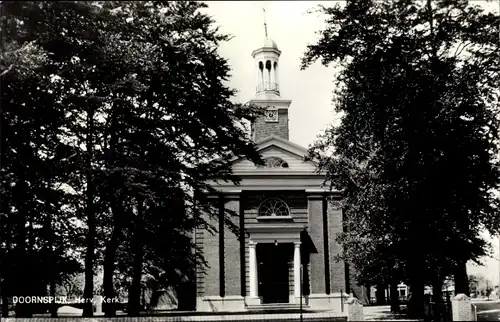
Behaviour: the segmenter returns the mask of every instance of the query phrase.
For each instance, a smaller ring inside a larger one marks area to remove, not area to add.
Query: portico
[[[301,244],[300,237],[300,231],[304,229],[303,225],[299,224],[290,225],[285,222],[280,224],[267,224],[269,223],[258,224],[247,227],[250,236],[248,244],[249,250],[249,294],[246,298],[246,305],[255,305],[267,303],[273,303],[265,299],[267,290],[264,281],[259,281],[259,275],[263,276],[267,267],[264,264],[266,252],[279,260],[273,264],[279,265],[283,265],[287,268],[286,255],[290,255],[293,265],[293,273],[292,284],[287,285],[293,287],[293,294],[287,287],[286,301],[279,301],[279,303],[299,303],[300,299],[301,263],[301,253],[300,248]],[[286,270],[286,282],[288,283],[289,274]],[[278,279],[284,276],[270,276]],[[257,251],[258,245],[263,246]],[[291,246],[287,248],[281,246]]]

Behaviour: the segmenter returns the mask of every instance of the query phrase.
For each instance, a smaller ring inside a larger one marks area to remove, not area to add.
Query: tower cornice
[[[278,48],[268,47],[262,47],[257,49],[252,52],[252,57],[255,58],[255,56],[261,53],[269,53],[271,52],[279,56],[281,55],[281,50],[277,49]]]
[[[291,100],[281,99],[262,99],[256,98],[249,101],[249,102],[253,104],[257,104],[262,106],[266,106],[267,104],[275,106],[279,109],[288,108],[292,101]]]

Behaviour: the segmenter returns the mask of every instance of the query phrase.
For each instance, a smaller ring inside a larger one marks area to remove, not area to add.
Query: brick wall
[[[308,196],[309,218],[309,234],[318,252],[310,255],[310,267],[311,273],[310,278],[311,294],[326,294],[325,285],[325,271],[323,239],[322,196]]]
[[[308,210],[306,194],[303,192],[298,192],[292,191],[288,192],[272,191],[260,191],[258,192],[245,194],[245,206],[244,210],[245,214],[245,223],[257,223],[258,208],[261,202],[268,198],[273,197],[280,198],[286,202],[290,209],[294,222],[303,223],[307,225],[308,219]]]
[[[201,280],[201,284],[198,288],[198,292],[200,296],[211,296],[220,295],[219,282],[219,235],[218,231],[213,234],[206,230],[202,230],[202,246],[204,259],[207,261],[208,266],[205,270],[205,274],[202,274],[198,281],[199,285]],[[204,219],[217,229],[218,229],[218,220],[211,218],[207,215],[203,213]]]
[[[240,245],[237,237],[226,225],[225,229],[224,240],[224,247],[225,291],[225,295],[231,296],[232,295],[241,295],[240,260]],[[226,203],[225,207],[237,213],[239,212],[239,199],[232,199]],[[232,222],[239,226],[239,217],[231,217]]]
[[[330,263],[331,292],[336,293],[341,291],[345,292],[346,288],[345,277],[345,265],[343,261],[339,262],[335,262],[335,256],[341,252],[341,245],[335,241],[337,234],[342,232],[342,210],[337,208],[329,202],[328,205],[328,232]]]
[[[258,142],[268,137],[273,134],[282,138],[289,139],[289,127],[288,110],[278,110],[278,122],[266,122],[264,117],[259,117],[254,123],[252,128],[254,132],[254,141]]]
[[[289,206],[295,222],[302,222],[307,225],[312,239],[318,251],[318,254],[311,254],[309,269],[311,292],[318,294],[325,293],[325,279],[323,235],[322,200],[320,196],[308,200],[304,192],[260,192],[253,194],[244,194],[244,210],[245,224],[257,222],[257,210],[261,201],[268,197],[279,197],[285,200]],[[220,296],[219,245],[219,237],[218,232],[214,235],[204,230],[196,230],[197,244],[204,249],[204,257],[209,266],[206,270],[206,276],[197,270],[197,296]],[[225,295],[241,295],[240,267],[240,245],[238,239],[229,229],[224,228],[224,261]],[[334,241],[335,233],[342,230],[340,213],[335,213],[329,208],[328,219],[330,268],[331,280],[331,292],[339,292],[340,288],[345,289],[343,263],[335,263],[333,258],[340,248]],[[245,237],[245,293],[249,295],[249,279],[248,238]],[[225,207],[238,213],[240,200],[233,199],[226,202]],[[290,292],[293,293],[293,263],[291,260],[290,265]],[[208,219],[205,214],[205,218],[216,228],[220,225],[217,219]],[[239,224],[239,218],[233,218],[235,224]]]

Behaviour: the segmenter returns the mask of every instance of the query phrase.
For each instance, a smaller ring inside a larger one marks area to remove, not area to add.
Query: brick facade
[[[279,109],[278,112],[278,122],[266,122],[265,117],[259,117],[252,126],[252,136],[254,141],[258,142],[272,135],[278,136],[287,140],[289,139],[289,126],[288,109]]]
[[[328,205],[328,231],[330,263],[331,293],[337,293],[341,291],[346,292],[346,286],[345,265],[343,261],[338,262],[334,260],[335,256],[340,253],[342,249],[340,244],[335,241],[337,234],[341,233],[343,229],[342,220],[342,210],[329,202]]]
[[[309,196],[308,199],[309,223],[309,234],[318,252],[310,255],[310,268],[311,272],[310,279],[310,293],[324,294],[326,293],[325,284],[325,273],[324,250],[323,233],[322,210],[322,195],[316,196]]]
[[[225,295],[241,295],[241,287],[240,266],[241,262],[240,257],[240,245],[237,237],[226,225],[225,229],[224,240],[224,247],[225,291]],[[239,213],[239,199],[231,199],[226,204],[226,208]],[[239,217],[231,217],[232,222],[238,225]]]
[[[207,263],[207,267],[202,272],[199,267],[197,270],[197,290],[198,296],[215,295],[220,295],[219,282],[220,271],[219,266],[219,233],[215,231],[215,233],[199,229],[201,230],[197,230],[197,244],[202,247],[204,259]],[[218,229],[218,220],[211,218],[205,214],[203,216],[208,223],[217,229]]]
[[[242,216],[244,226],[259,223],[258,214],[258,208],[262,201],[270,197],[277,197],[283,199],[289,206],[293,222],[303,224],[306,228],[317,252],[310,255],[310,263],[308,267],[309,279],[309,288],[311,296],[324,295],[319,299],[327,309],[333,305],[332,299],[323,296],[338,296],[346,291],[346,280],[345,263],[335,261],[335,257],[341,250],[341,246],[335,241],[336,235],[342,231],[342,211],[331,204],[326,202],[324,194],[307,194],[303,191],[247,191],[237,196],[226,196],[224,207],[233,211]],[[198,274],[198,297],[215,297],[219,296],[221,301],[237,296],[247,296],[250,292],[249,277],[250,273],[248,244],[249,236],[245,234],[244,249],[240,249],[242,245],[234,233],[226,227],[222,238],[217,234],[197,231],[197,244],[203,247],[204,256],[209,266],[205,275]],[[293,255],[288,261],[289,292],[292,299],[294,292],[294,280]],[[223,265],[220,265],[220,241],[224,242]],[[232,218],[234,224],[239,225],[240,217],[236,216]],[[219,221],[212,219],[211,224],[215,227],[219,227]],[[240,265],[244,265],[243,273]],[[221,283],[221,275],[225,281]],[[240,258],[243,253],[245,258]]]

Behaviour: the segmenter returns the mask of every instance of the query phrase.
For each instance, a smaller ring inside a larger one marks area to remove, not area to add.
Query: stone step
[[[248,310],[257,311],[283,311],[281,312],[288,311],[295,311],[299,312],[300,310],[300,304],[280,303],[270,303],[270,304],[248,305],[247,308]],[[308,305],[303,304],[301,309],[305,310],[310,309]]]

